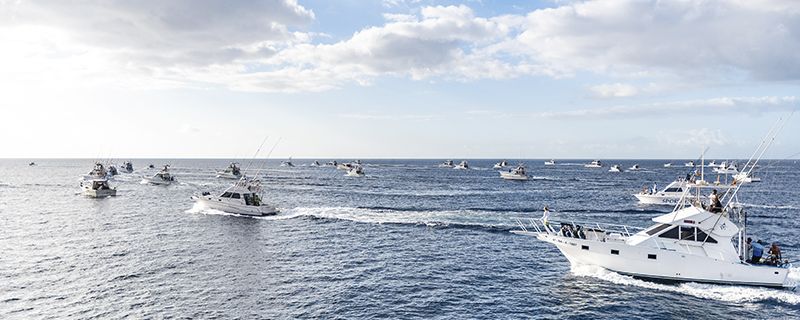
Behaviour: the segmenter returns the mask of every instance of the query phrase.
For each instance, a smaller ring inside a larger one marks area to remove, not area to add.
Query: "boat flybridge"
[[[504,169],[508,166],[508,162],[504,160],[495,164],[494,163],[493,169],[498,170]]]
[[[455,166],[453,160],[445,160],[445,161],[438,165],[438,167],[445,168],[451,168]]]
[[[242,176],[240,166],[239,168],[239,163],[235,162],[231,162],[228,167],[222,171],[218,171],[216,177],[218,178],[231,179],[241,179]]]
[[[621,166],[618,164],[614,164],[616,165],[612,165],[608,171],[611,172],[621,172]]]
[[[279,212],[274,206],[266,204],[262,202],[262,193],[261,181],[255,178],[242,177],[231,186],[226,189],[219,195],[214,196],[208,192],[204,192],[199,196],[191,196],[193,200],[207,208],[234,214],[253,216],[262,216],[275,215]]]
[[[102,198],[112,196],[116,196],[116,188],[110,187],[108,172],[103,164],[99,162],[97,162],[92,170],[83,179],[80,184],[84,195],[95,198]]]
[[[589,168],[601,168],[602,166],[602,164],[600,160],[595,160],[588,164],[585,164],[584,167]]]
[[[556,164],[556,163],[554,159],[552,159],[548,161],[544,161],[544,165],[551,166],[557,165]]]
[[[501,178],[507,180],[528,180],[528,176],[524,164],[520,163],[515,169],[506,171],[501,171],[500,174]]]
[[[169,171],[170,165],[166,164],[168,165],[164,165],[163,169],[158,172],[151,177],[143,177],[143,181],[150,184],[157,185],[169,185],[177,181],[173,175]]]
[[[358,165],[354,165],[349,169],[345,175],[345,176],[356,177],[361,177],[365,175],[364,172],[363,168],[359,163]]]
[[[788,277],[792,264],[781,256],[780,249],[775,242],[767,253],[757,249],[761,242],[751,243],[748,236],[747,213],[738,198],[738,194],[744,184],[737,184],[720,195],[702,198],[702,188],[691,188],[683,193],[690,201],[678,201],[672,212],[652,218],[653,223],[650,227],[643,229],[620,225],[564,221],[550,221],[548,212],[538,221],[530,219],[530,227],[517,220],[522,229],[511,231],[516,234],[534,237],[557,247],[572,265],[596,265],[614,272],[641,278],[661,280],[759,286],[782,288],[795,288],[798,284]],[[749,174],[772,142],[777,131],[771,131],[742,170]]]
[[[457,166],[453,167],[453,169],[461,170],[465,170],[470,169],[467,161],[466,160],[462,160]]]

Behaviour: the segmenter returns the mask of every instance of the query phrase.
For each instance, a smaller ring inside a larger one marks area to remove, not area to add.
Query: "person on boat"
[[[543,214],[540,220],[545,226],[548,226],[549,224],[550,211],[548,207],[549,206],[544,206],[543,210]]]
[[[748,237],[746,240],[746,247],[745,262],[750,263],[752,262],[753,253],[754,249],[752,242],[752,238]]]
[[[656,194],[658,191],[657,186],[658,185],[654,182],[652,190],[652,194]]]
[[[753,254],[751,259],[751,263],[754,264],[760,264],[762,255],[763,255],[764,246],[763,246],[761,240],[757,241],[753,244]]]
[[[715,188],[710,196],[709,194],[710,206],[709,211],[713,213],[718,213],[722,212],[722,205],[721,203],[716,189]]]
[[[768,252],[769,256],[768,260],[770,264],[774,265],[778,265],[781,261],[782,260],[781,251],[779,247],[776,242],[773,242]]]

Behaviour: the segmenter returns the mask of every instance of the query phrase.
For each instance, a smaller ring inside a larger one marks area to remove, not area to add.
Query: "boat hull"
[[[154,185],[162,185],[167,186],[165,185],[170,185],[177,181],[167,181],[159,179],[145,178],[143,178],[143,182]]]
[[[790,288],[794,287],[794,283],[787,283],[789,269],[763,265],[751,265],[735,261],[727,261],[669,250],[662,250],[658,248],[631,246],[622,241],[608,241],[602,242],[591,240],[565,237],[552,234],[541,233],[535,235],[538,239],[552,244],[557,247],[572,265],[595,265],[619,273],[644,278],[685,282],[693,282]],[[611,254],[613,249],[618,254]]]
[[[207,208],[222,211],[228,213],[251,216],[264,216],[275,215],[279,212],[276,208],[268,205],[254,206],[241,205],[219,201],[215,201],[215,197],[207,196],[192,196],[191,198]]]
[[[640,203],[644,204],[663,205],[675,205],[679,203],[681,199],[681,195],[669,195],[647,194],[633,194],[638,199]],[[689,196],[685,202],[685,203],[689,203]]]
[[[95,190],[90,188],[86,188],[85,190],[84,188],[83,194],[89,197],[96,198],[102,198],[116,196],[116,189],[107,189]]]
[[[500,174],[501,178],[505,179],[506,180],[514,180],[521,181],[528,180],[528,176],[526,175],[521,175],[505,172],[501,172]]]
[[[217,172],[216,178],[229,179],[237,179],[237,180],[241,178],[241,175],[235,175],[231,173],[223,172]]]

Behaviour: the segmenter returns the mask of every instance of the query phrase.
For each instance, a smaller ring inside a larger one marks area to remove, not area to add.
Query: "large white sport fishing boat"
[[[110,186],[108,172],[103,164],[99,162],[96,162],[94,168],[89,173],[88,175],[84,176],[80,184],[84,195],[95,198],[100,198],[112,196],[116,196],[117,189]]]
[[[629,168],[628,167],[628,171],[640,171],[641,169],[641,167],[637,164],[635,164]]]
[[[159,172],[155,174],[151,177],[143,177],[143,182],[155,185],[169,185],[177,181],[173,175],[169,171],[170,165],[166,164]]]
[[[466,160],[462,160],[457,166],[453,167],[453,169],[461,170],[465,170],[470,169],[468,162]]]
[[[552,166],[556,165],[556,163],[554,159],[552,159],[548,161],[544,161],[544,165],[548,166]]]
[[[622,274],[649,279],[739,285],[763,286],[781,288],[795,288],[797,284],[787,277],[792,266],[788,260],[784,260],[776,243],[766,254],[751,243],[747,233],[747,213],[739,203],[737,195],[743,184],[738,184],[718,198],[712,198],[705,204],[700,197],[700,189],[696,188],[683,194],[693,199],[689,205],[680,200],[672,212],[653,218],[654,225],[632,234],[635,228],[630,226],[560,221],[549,221],[547,214],[538,222],[532,219],[529,227],[518,221],[522,230],[511,231],[519,235],[531,236],[556,246],[572,265],[594,265]],[[756,152],[759,158],[752,159],[742,168],[747,172],[751,172],[773,139],[764,139]]]
[[[652,189],[645,185],[640,192],[633,195],[638,199],[640,204],[657,205],[675,205],[682,201],[687,204],[691,202],[691,197],[685,197],[685,193],[691,188],[706,189],[717,189],[724,191],[732,187],[731,185],[724,184],[717,182],[709,183],[704,180],[705,176],[704,166],[701,165],[699,169],[694,169],[694,171],[687,174],[685,178],[679,178],[667,185],[666,187],[659,191],[656,184],[654,182]],[[702,154],[701,156],[701,164],[704,162]]]
[[[585,164],[584,167],[589,168],[601,168],[602,166],[602,164],[600,160],[595,160],[588,164]]]
[[[455,166],[453,160],[445,160],[445,161],[438,165],[438,167],[443,168],[451,168]]]
[[[361,160],[356,160],[349,163],[342,163],[338,164],[336,168],[339,170],[342,170],[349,171],[353,168],[357,166],[361,166],[362,163]]]
[[[608,171],[611,172],[621,172],[621,166],[618,164],[614,164],[616,165],[612,165]]]
[[[128,161],[124,163],[124,168],[127,173],[131,173],[135,170],[134,169],[133,165],[131,161]]]
[[[236,182],[217,196],[205,191],[201,196],[191,196],[193,200],[207,208],[235,214],[253,216],[260,216],[274,215],[279,212],[275,207],[262,202],[262,194],[261,181],[255,178],[249,178],[243,177]]]
[[[281,162],[280,165],[282,167],[293,167],[295,166],[292,161],[292,159],[290,156],[289,159]]]
[[[690,161],[688,162],[687,162],[683,165],[686,167],[695,167],[695,165],[694,161]]]
[[[528,180],[528,176],[524,164],[519,164],[515,169],[507,171],[501,171],[500,174],[501,178],[507,180]]]
[[[355,165],[350,168],[345,175],[345,176],[356,177],[361,177],[365,175],[363,168],[361,165]]]
[[[239,165],[239,163],[235,162],[233,162],[229,164],[229,165],[226,169],[217,172],[217,178],[232,179],[240,179],[242,176],[241,171]]]

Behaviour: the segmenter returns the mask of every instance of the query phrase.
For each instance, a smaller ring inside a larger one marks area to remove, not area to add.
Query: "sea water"
[[[215,178],[215,171],[223,169],[232,160],[134,159],[135,173],[116,176],[111,184],[119,189],[117,198],[93,199],[81,196],[78,178],[92,168],[93,160],[35,160],[38,166],[27,166],[29,160],[0,160],[0,319],[138,318],[420,318],[431,319],[474,318],[800,318],[800,293],[776,289],[690,283],[667,284],[642,281],[590,266],[571,267],[557,249],[534,238],[511,234],[517,219],[539,218],[545,204],[555,211],[553,215],[580,220],[648,226],[652,217],[670,211],[669,207],[638,206],[632,194],[657,182],[659,188],[692,170],[676,160],[671,168],[663,168],[661,160],[607,160],[605,164],[620,163],[624,169],[638,162],[642,171],[615,173],[581,166],[589,160],[561,160],[557,166],[544,166],[542,160],[526,160],[531,181],[503,181],[491,167],[495,161],[471,160],[472,171],[436,167],[441,160],[364,160],[366,177],[348,177],[335,168],[303,166],[314,160],[324,163],[332,159],[294,160],[297,167],[278,167],[279,161],[269,161],[259,173],[265,185],[265,201],[281,208],[279,216],[258,218],[236,216],[196,206],[189,197],[205,191],[222,192],[232,181]],[[758,173],[764,182],[749,184],[741,189],[740,201],[748,207],[751,237],[780,242],[785,257],[795,261],[799,256],[800,173],[797,161],[763,161]],[[152,175],[158,170],[145,168],[151,163],[158,167],[168,162],[179,183],[167,187],[141,184],[142,175]],[[800,281],[800,271],[795,267],[789,277]],[[249,174],[255,174],[260,164],[250,164]]]

